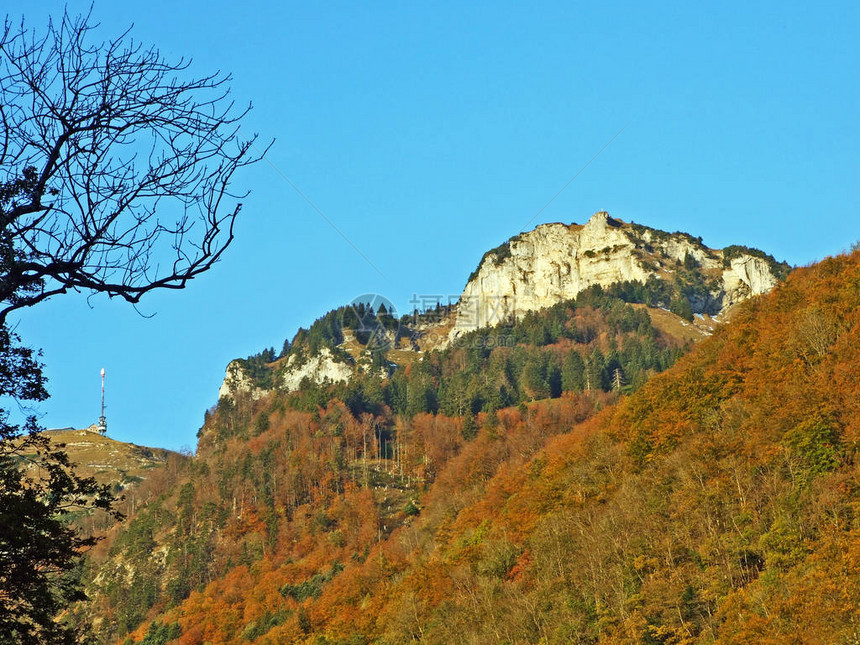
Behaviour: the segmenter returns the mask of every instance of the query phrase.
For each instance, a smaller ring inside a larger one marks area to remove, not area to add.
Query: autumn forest
[[[93,600],[74,609],[74,620],[92,622],[103,644],[238,643],[720,643],[851,642],[857,633],[860,580],[857,443],[860,426],[860,252],[796,270],[769,295],[748,301],[711,337],[695,345],[667,372],[649,364],[634,388],[570,386],[540,393],[527,386],[509,406],[428,411],[390,406],[383,394],[298,406],[285,394],[225,401],[207,414],[196,456],[172,462],[126,496],[125,520],[90,554],[79,573]],[[601,353],[624,363],[617,349],[649,337],[654,347],[681,347],[651,328],[645,308],[635,324],[618,326],[618,305],[574,304],[547,315],[564,321],[559,330],[590,327],[586,336],[561,333],[529,348],[559,356]],[[437,366],[420,377],[443,381],[469,361],[458,350],[436,357]],[[487,365],[504,359],[486,355]]]

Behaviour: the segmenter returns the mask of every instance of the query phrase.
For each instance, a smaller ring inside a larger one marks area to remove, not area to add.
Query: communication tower
[[[107,430],[105,412],[105,400],[104,396],[105,390],[105,370],[103,367],[101,370],[101,414],[98,421],[97,427],[100,434],[105,435]]]

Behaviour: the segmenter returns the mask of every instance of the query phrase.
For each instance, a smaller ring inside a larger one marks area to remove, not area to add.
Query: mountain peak
[[[616,228],[622,226],[623,223],[610,217],[607,211],[597,211],[590,217],[584,226],[589,229],[600,230],[607,228]]]
[[[613,295],[626,302],[670,310],[656,314],[662,319],[675,319],[675,327],[688,327],[696,314],[719,315],[741,300],[771,290],[788,268],[762,252],[737,245],[720,250],[706,247],[701,239],[682,232],[668,233],[611,217],[607,211],[597,211],[583,224],[547,223],[517,235],[485,253],[469,280],[458,302],[425,319],[417,314],[397,319],[387,312],[356,316],[354,304],[326,313],[307,330],[300,330],[281,356],[263,354],[230,362],[219,396],[233,400],[235,393],[257,400],[273,389],[291,392],[303,390],[303,384],[346,383],[358,372],[389,373],[391,366],[421,359],[423,352],[446,348],[468,332],[521,318],[525,314],[565,302],[594,287],[613,291]],[[394,351],[370,351],[367,345],[369,338],[375,339]],[[711,326],[707,322],[700,331],[707,336]]]
[[[778,281],[785,267],[760,251],[746,247],[708,248],[700,239],[685,233],[669,233],[612,218],[607,211],[597,211],[584,225],[546,224],[516,236],[486,254],[469,280],[461,296],[457,321],[451,333],[452,339],[472,329],[493,325],[575,297],[587,288],[598,285],[604,288],[622,283],[660,280],[680,298],[686,299],[692,313],[720,314],[741,300],[769,291]]]

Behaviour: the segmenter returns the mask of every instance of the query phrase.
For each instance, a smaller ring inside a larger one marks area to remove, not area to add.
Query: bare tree
[[[190,60],[168,61],[156,50],[135,42],[127,31],[114,40],[96,41],[91,15],[72,17],[66,12],[58,22],[50,21],[44,35],[7,19],[0,34],[0,325],[10,312],[71,290],[104,293],[136,304],[145,293],[158,288],[178,289],[213,265],[232,241],[234,223],[246,194],[231,191],[231,180],[238,169],[258,161],[266,151],[255,147],[256,135],[241,137],[238,125],[251,107],[236,110],[229,91],[230,76],[217,72],[209,76],[182,78],[189,71]]]
[[[103,293],[135,303],[146,293],[157,288],[178,289],[214,264],[233,240],[233,227],[244,195],[230,190],[235,171],[259,160],[266,151],[255,149],[256,135],[241,137],[238,126],[251,107],[236,110],[229,96],[229,76],[221,73],[188,78],[190,60],[168,61],[155,49],[142,47],[125,32],[112,41],[96,41],[91,16],[73,17],[66,13],[42,34],[6,19],[0,27],[0,399],[34,403],[47,397],[41,367],[32,350],[21,346],[5,324],[8,313],[70,290]],[[94,480],[77,476],[65,453],[43,436],[33,416],[22,427],[12,423],[7,411],[0,406],[0,640],[4,643],[78,643],[75,627],[56,621],[56,614],[83,596],[79,583],[65,575],[97,538],[84,536],[66,521],[73,510],[112,509],[113,495]],[[27,464],[43,476],[28,475]]]

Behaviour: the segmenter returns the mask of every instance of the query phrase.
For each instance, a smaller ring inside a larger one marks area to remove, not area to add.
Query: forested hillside
[[[599,286],[590,287],[576,298],[501,324],[469,331],[441,350],[425,352],[399,349],[405,345],[419,348],[424,340],[420,327],[433,329],[451,312],[440,310],[410,314],[398,320],[387,312],[361,311],[360,321],[349,306],[326,313],[306,330],[301,328],[276,359],[273,348],[235,362],[256,391],[285,390],[281,385],[284,375],[324,352],[357,367],[349,380],[335,384],[304,379],[299,390],[286,390],[288,407],[311,411],[333,398],[346,402],[354,414],[373,412],[386,405],[393,413],[411,417],[421,412],[468,416],[542,398],[557,397],[566,392],[601,390],[630,391],[643,384],[649,373],[659,372],[673,364],[690,340],[691,333],[677,333],[686,326],[697,340],[710,332],[683,321],[693,321],[689,308],[677,314],[675,329],[658,329],[647,308],[667,307],[676,300],[676,285],[655,278],[647,283],[623,282],[605,289]]]
[[[645,309],[637,309],[597,286],[575,300],[561,303],[547,310],[527,314],[522,320],[471,332],[446,350],[433,352],[407,362],[404,370],[389,362],[389,351],[373,351],[375,363],[390,368],[389,378],[382,382],[375,371],[369,370],[334,388],[308,383],[288,399],[290,407],[297,409],[313,409],[334,397],[347,403],[353,413],[374,412],[383,404],[394,413],[411,417],[420,412],[467,416],[498,409],[541,398],[557,397],[568,391],[624,389],[641,386],[649,372],[662,371],[676,360],[684,347],[674,339],[657,331]],[[300,341],[292,343],[293,352]]]
[[[501,327],[477,331],[445,351],[429,352],[402,366],[374,358],[376,365],[390,365],[387,378],[378,371],[359,372],[346,384],[309,384],[297,393],[274,390],[261,399],[239,395],[224,399],[206,415],[196,459],[167,473],[169,480],[143,484],[135,499],[148,501],[126,523],[115,529],[89,560],[90,569],[84,574],[97,601],[80,609],[80,618],[95,625],[104,643],[125,635],[156,613],[188,602],[214,582],[260,566],[270,566],[278,608],[256,618],[248,634],[263,633],[290,618],[304,601],[314,596],[347,565],[366,561],[371,549],[399,527],[415,523],[440,478],[462,478],[455,493],[467,500],[479,495],[500,465],[524,462],[553,434],[563,433],[624,392],[631,391],[674,362],[687,345],[655,328],[646,307],[636,307],[597,287],[577,299]],[[333,311],[285,346],[287,356],[329,345],[340,331]],[[271,379],[271,351],[249,359],[248,373]],[[221,625],[220,612],[212,614],[213,625]]]
[[[90,559],[89,585],[98,600],[77,614],[99,627],[104,642],[259,643],[547,642],[556,643],[854,642],[860,589],[860,546],[856,499],[860,481],[854,457],[860,424],[860,253],[797,270],[771,294],[742,304],[731,321],[663,374],[656,374],[631,394],[593,387],[530,392],[527,385],[515,406],[443,411],[395,410],[381,393],[357,404],[334,398],[315,408],[297,409],[295,395],[280,393],[222,403],[207,415],[198,456],[152,494],[150,503],[113,534]],[[597,331],[593,338],[545,337],[546,344],[521,342],[506,351],[576,352],[581,356],[618,351],[630,332],[612,331],[609,308],[581,303],[541,320],[593,318]],[[440,364],[436,386],[469,369],[461,347],[422,360]],[[473,374],[486,374],[496,348],[473,365]]]

